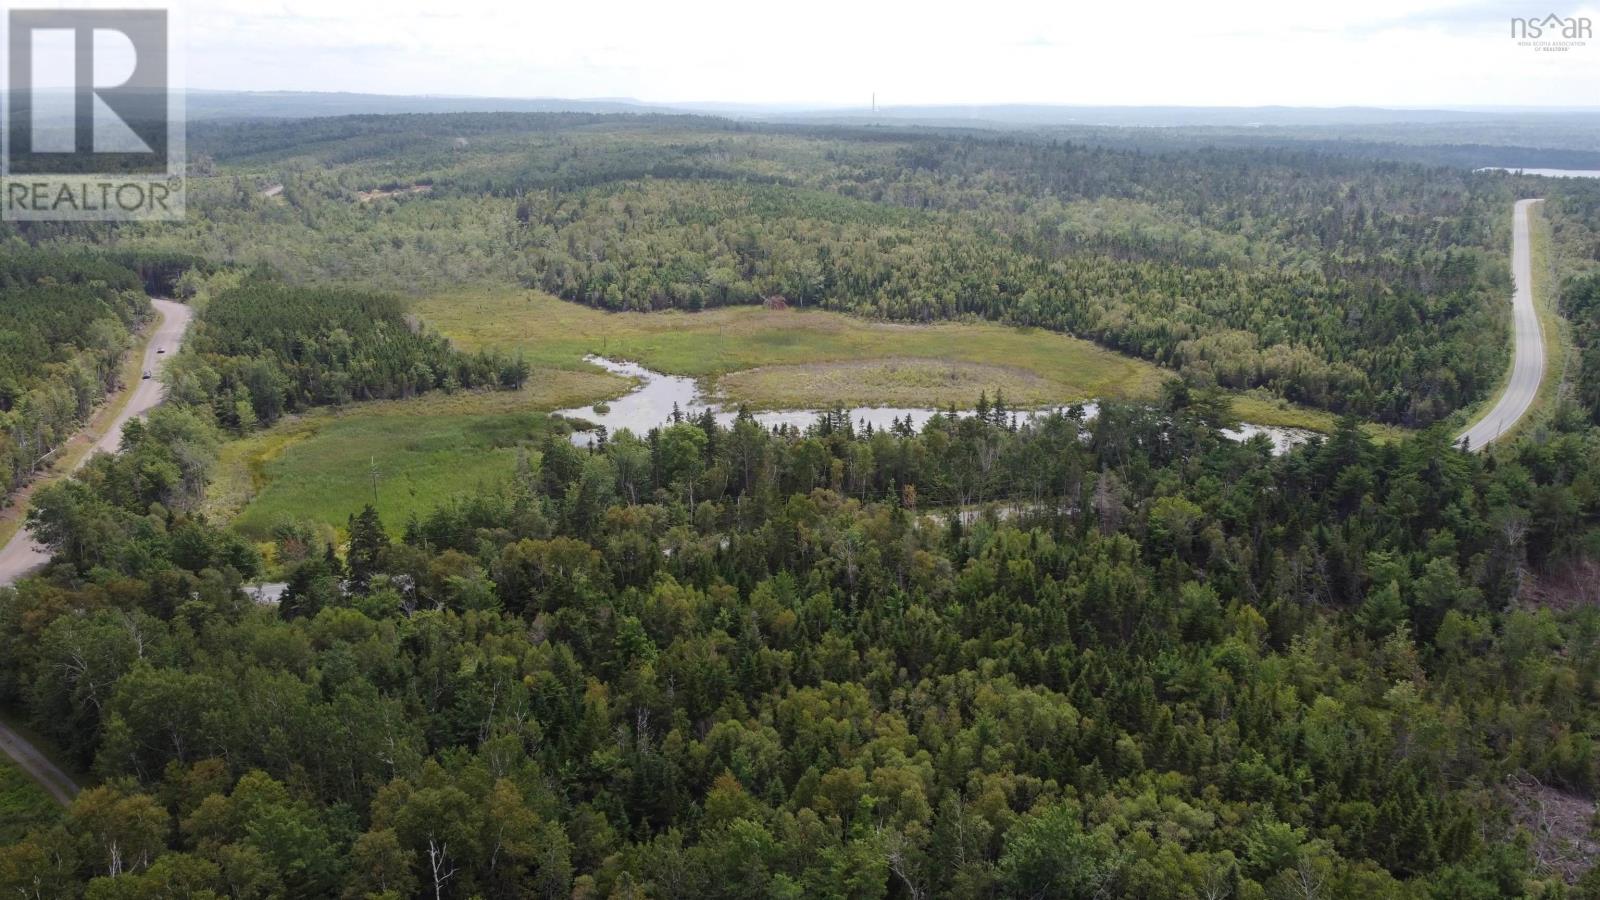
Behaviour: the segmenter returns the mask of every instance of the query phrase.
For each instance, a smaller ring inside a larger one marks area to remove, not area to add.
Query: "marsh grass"
[[[236,527],[249,536],[264,540],[281,521],[299,519],[341,526],[366,503],[374,502],[387,528],[398,534],[412,512],[424,514],[452,497],[504,479],[548,424],[546,410],[585,403],[626,390],[627,381],[602,373],[540,370],[523,391],[426,395],[416,399],[360,404],[337,410],[320,410],[287,420],[224,447],[207,499],[207,513],[220,518],[235,517]]]
[[[821,310],[775,310],[746,306],[694,312],[610,313],[570,303],[539,292],[487,287],[431,296],[418,301],[413,311],[464,349],[491,348],[520,351],[534,364],[575,369],[589,353],[635,361],[662,372],[708,379],[765,366],[768,370],[718,381],[729,400],[761,408],[808,408],[843,404],[916,405],[971,404],[980,389],[1001,387],[1042,404],[1094,398],[1150,398],[1168,373],[1155,366],[1058,333],[983,323],[902,324],[873,321]]]
[[[1250,391],[1233,396],[1231,407],[1233,414],[1241,421],[1261,425],[1300,429],[1329,434],[1337,428],[1340,418],[1336,413],[1292,403],[1263,391]],[[1380,443],[1395,442],[1411,432],[1407,428],[1368,421],[1361,424],[1361,430]]]
[[[606,313],[531,291],[486,286],[417,300],[413,312],[465,350],[489,348],[521,352],[536,369],[525,391],[436,395],[311,412],[225,446],[208,495],[207,512],[232,519],[245,534],[263,540],[281,520],[302,519],[339,526],[373,498],[387,528],[398,533],[411,513],[423,514],[449,498],[506,477],[548,421],[542,413],[619,397],[629,384],[582,361],[590,353],[637,361],[659,371],[701,378],[727,402],[759,409],[816,408],[838,405],[970,406],[981,392],[1002,392],[1011,406],[1044,406],[1098,398],[1151,400],[1171,372],[1055,332],[979,323],[916,325],[876,322],[824,311],[741,307],[698,312]],[[1234,412],[1245,421],[1330,432],[1338,420],[1332,414],[1249,393],[1235,398]],[[1381,438],[1392,430],[1368,427]]]

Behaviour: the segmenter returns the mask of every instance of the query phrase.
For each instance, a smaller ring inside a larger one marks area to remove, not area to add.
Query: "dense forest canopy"
[[[484,281],[541,287],[569,300],[612,310],[693,309],[784,296],[789,302],[910,321],[972,317],[1059,329],[1171,367],[1194,380],[1236,389],[1263,387],[1291,400],[1407,426],[1429,425],[1484,396],[1506,367],[1507,208],[1535,188],[1527,178],[1320,152],[1284,141],[1208,146],[1204,135],[1108,138],[1092,130],[1061,136],[938,129],[756,125],[692,116],[558,114],[370,116],[198,127],[193,146],[217,174],[194,183],[190,224],[177,228],[120,228],[118,245],[200,253],[215,262],[265,264],[285,278],[406,292]],[[1579,256],[1599,256],[1595,185],[1561,184],[1550,190],[1549,216]]]
[[[392,541],[370,509],[353,518],[342,549],[289,522],[270,550],[292,573],[277,608],[254,605],[236,587],[263,564],[256,549],[188,512],[194,486],[150,474],[181,469],[216,435],[205,406],[169,405],[78,479],[42,493],[33,518],[58,557],[50,576],[0,593],[0,692],[106,781],[76,801],[64,821],[0,851],[0,885],[57,897],[234,896],[1441,897],[1558,896],[1562,870],[1538,866],[1561,836],[1520,837],[1518,805],[1598,787],[1600,624],[1592,603],[1567,610],[1559,579],[1600,550],[1597,431],[1569,411],[1546,439],[1491,458],[1459,452],[1442,432],[1379,448],[1352,426],[1289,456],[1217,437],[1215,398],[1174,387],[1160,409],[1108,406],[1090,423],[1066,415],[1014,426],[1005,412],[935,420],[923,433],[861,432],[828,417],[803,434],[691,420],[585,452],[552,431],[515,480],[439,508]],[[1005,501],[1005,519],[952,517],[945,506],[965,497]]]
[[[0,893],[36,898],[896,898],[1600,898],[1591,827],[1600,768],[1600,278],[1572,277],[1560,292],[1574,342],[1561,392],[1522,437],[1487,453],[1465,453],[1442,423],[1376,445],[1357,414],[1424,425],[1479,397],[1504,367],[1507,215],[1525,180],[1273,148],[1109,147],[1032,137],[556,115],[385,117],[221,126],[196,141],[225,171],[197,183],[196,218],[175,228],[33,229],[37,244],[108,243],[142,255],[116,296],[158,278],[199,308],[193,336],[168,370],[169,402],[125,431],[122,450],[37,493],[28,524],[55,556],[41,575],[0,591],[0,698],[97,779],[64,813],[0,849]],[[858,429],[840,412],[801,430],[691,416],[579,449],[560,417],[532,417],[516,470],[391,529],[370,505],[338,531],[290,518],[259,545],[200,512],[224,440],[316,406],[521,383],[519,359],[461,352],[407,316],[400,294],[456,278],[541,285],[575,302],[644,310],[785,300],[895,319],[983,318],[1069,330],[1177,368],[1158,401],[1022,418],[988,396],[923,428]],[[1225,441],[1229,388],[1253,384],[1349,412],[1335,432],[1279,456],[1267,440]],[[1600,261],[1600,191],[1550,187],[1551,251],[1571,273]],[[257,602],[241,585],[267,576],[287,581],[279,602]]]
[[[282,415],[318,406],[379,399],[407,398],[430,391],[482,388],[520,389],[530,371],[522,360],[490,352],[464,354],[451,347],[448,341],[407,319],[402,301],[393,295],[334,288],[308,288],[278,284],[257,274],[223,287],[205,300],[190,352],[177,361],[168,379],[179,401],[210,406],[218,423],[241,432],[276,421]]]
[[[1592,274],[1568,283],[1563,292],[1561,306],[1563,313],[1570,322],[1577,350],[1581,354],[1578,377],[1574,386],[1574,399],[1595,422],[1600,423],[1600,274]]]
[[[120,381],[120,364],[132,330],[150,315],[150,307],[134,271],[118,263],[83,253],[64,254],[9,247],[0,252],[0,499],[27,481],[83,423],[97,402]]]

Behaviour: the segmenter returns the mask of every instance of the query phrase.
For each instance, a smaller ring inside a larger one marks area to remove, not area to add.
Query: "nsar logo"
[[[1587,46],[1587,40],[1593,39],[1593,24],[1590,18],[1577,16],[1567,17],[1551,14],[1542,18],[1523,18],[1515,17],[1511,19],[1511,35],[1520,45],[1540,51],[1562,52]]]

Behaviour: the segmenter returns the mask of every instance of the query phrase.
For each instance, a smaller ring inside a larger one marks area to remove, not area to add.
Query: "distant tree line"
[[[1026,240],[1058,249],[1028,253],[1021,237],[1007,238],[954,221],[823,195],[772,188],[655,182],[525,202],[530,224],[523,239],[540,287],[569,299],[608,309],[698,308],[756,302],[776,293],[791,303],[921,322],[974,316],[1067,331],[1230,388],[1268,387],[1294,401],[1409,424],[1428,424],[1480,394],[1505,366],[1503,307],[1485,302],[1505,280],[1498,261],[1479,250],[1460,248],[1375,263],[1370,278],[1355,261],[1336,274],[1230,264],[1184,265],[1185,239],[1135,231],[1122,237],[1043,226]]]
[[[794,303],[913,321],[969,316],[1069,331],[1226,387],[1264,387],[1292,400],[1407,425],[1426,426],[1483,397],[1507,365],[1509,207],[1519,197],[1543,194],[1566,251],[1588,259],[1600,254],[1600,187],[1392,161],[1373,149],[1269,139],[1075,130],[1029,134],[923,129],[756,125],[693,116],[463,115],[349,117],[282,123],[238,123],[205,129],[216,155],[250,168],[194,186],[192,221],[173,229],[119,235],[123,244],[245,265],[266,264],[286,281],[364,285],[411,293],[472,281],[516,282],[606,309],[698,308],[782,296]],[[362,199],[374,187],[428,184],[429,193]],[[283,187],[274,197],[260,194],[267,177]]]

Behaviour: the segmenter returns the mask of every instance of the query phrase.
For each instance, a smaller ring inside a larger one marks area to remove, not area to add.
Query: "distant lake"
[[[1600,170],[1582,170],[1535,168],[1484,167],[1474,171],[1500,171],[1549,177],[1600,178]]]

